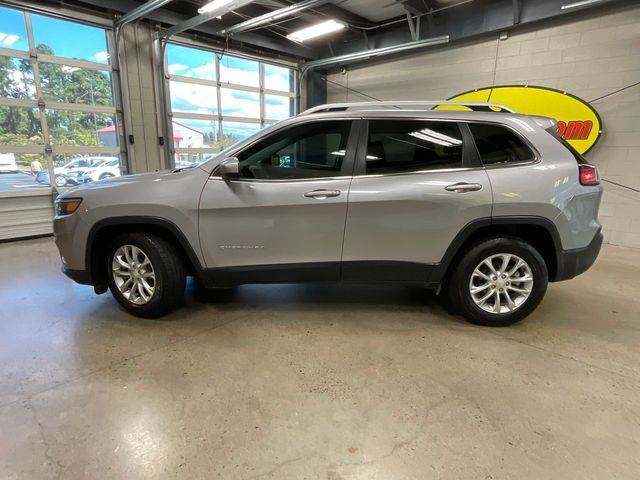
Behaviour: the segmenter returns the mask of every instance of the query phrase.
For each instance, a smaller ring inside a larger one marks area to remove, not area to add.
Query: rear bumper
[[[591,267],[595,261],[601,249],[603,238],[601,231],[598,232],[588,246],[583,248],[562,251],[558,257],[557,273],[553,281],[558,281],[567,280],[583,273]]]
[[[93,285],[92,279],[90,273],[86,270],[74,270],[66,268],[63,265],[62,271],[66,276],[73,280],[77,283],[85,285]]]

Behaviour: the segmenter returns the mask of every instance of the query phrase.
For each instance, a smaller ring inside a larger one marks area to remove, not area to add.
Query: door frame
[[[200,277],[206,287],[225,287],[246,284],[289,283],[314,282],[326,282],[339,281],[341,276],[341,269],[342,251],[334,262],[312,262],[232,266],[205,268],[200,272]],[[319,119],[311,118],[299,123],[289,124],[272,132],[267,136],[262,136],[255,141],[230,154],[235,156],[263,141],[268,140],[269,136],[304,124],[328,121],[342,121],[351,123],[346,146],[346,153],[338,176],[291,179],[271,179],[237,178],[225,180],[217,175],[219,166],[215,167],[208,180],[205,188],[210,185],[210,181],[234,183],[312,183],[336,179],[349,181],[349,189],[351,185],[356,157],[361,148],[363,136],[364,123],[362,119],[357,117],[328,117]],[[346,211],[345,218],[342,224],[342,238],[341,245],[343,245],[346,221]],[[343,201],[347,210],[349,190],[348,189]]]

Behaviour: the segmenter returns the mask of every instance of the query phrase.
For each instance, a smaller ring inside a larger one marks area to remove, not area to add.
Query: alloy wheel
[[[474,303],[484,311],[495,314],[510,313],[523,305],[532,293],[534,280],[531,268],[523,259],[516,255],[501,253],[485,258],[473,271],[469,284],[469,290]]]
[[[147,255],[138,247],[131,245],[122,245],[114,253],[111,267],[114,282],[120,293],[130,302],[137,305],[143,305],[149,302],[153,296],[156,288],[156,278],[153,266]]]

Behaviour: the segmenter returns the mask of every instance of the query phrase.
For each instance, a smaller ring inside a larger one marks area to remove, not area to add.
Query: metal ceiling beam
[[[422,2],[414,0],[394,0],[398,3],[409,13],[413,15],[418,15],[426,13],[426,11]]]
[[[163,6],[172,0],[148,0],[147,2],[141,5],[127,13],[119,19],[115,21],[114,25],[116,29],[120,28],[124,25],[146,16],[153,11]]]
[[[253,2],[255,0],[231,0],[230,2],[205,13],[200,14],[161,32],[160,37],[164,39],[167,39],[175,35],[198,26],[216,18]]]
[[[382,48],[373,49],[345,55],[327,58],[309,62],[304,67],[305,70],[314,68],[331,66],[336,65],[346,65],[358,61],[365,60],[416,49],[436,45],[444,44],[449,42],[449,36],[445,35],[420,41],[414,41]]]
[[[520,23],[520,1],[518,0],[512,0],[513,16],[513,21],[514,25],[516,25]]]
[[[451,41],[465,40],[485,34],[498,32],[536,23],[564,18],[568,15],[584,14],[587,10],[609,9],[616,5],[630,5],[637,4],[637,0],[605,0],[582,8],[578,11],[560,8],[573,0],[518,0],[519,23],[514,22],[514,0],[487,0],[483,2],[468,2],[455,7],[441,10],[429,25],[430,14],[419,16],[422,31],[428,32],[429,37],[448,35]],[[380,48],[403,44],[411,41],[411,35],[404,23],[399,23],[394,28],[368,31],[368,42]],[[364,41],[355,40],[337,45],[335,56],[347,55],[360,52],[367,48]]]
[[[307,45],[301,45],[291,42],[282,41],[252,32],[243,32],[234,36],[234,42],[240,42],[259,50],[267,50],[278,53],[284,56],[312,59],[318,58],[319,54],[317,50]],[[125,13],[131,11],[140,6],[140,3],[133,0],[80,0],[82,4],[109,11]],[[170,10],[165,7],[154,10],[143,17],[149,20],[166,25],[171,25],[188,20],[191,17],[183,13]],[[192,29],[193,33],[212,37],[219,36],[220,32],[225,26],[215,22],[211,21],[205,24],[198,25]]]
[[[220,32],[223,35],[230,35],[265,25],[269,23],[292,15],[296,13],[328,3],[329,0],[304,0],[304,1],[284,7],[274,11],[269,12],[254,18],[245,21],[233,26],[226,28]]]

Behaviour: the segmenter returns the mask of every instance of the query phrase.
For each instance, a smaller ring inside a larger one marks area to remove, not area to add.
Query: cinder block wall
[[[538,28],[516,29],[502,42],[495,37],[461,45],[449,46],[384,62],[349,68],[345,74],[335,73],[327,76],[329,102],[371,100],[358,92],[383,100],[422,99],[442,99],[475,88],[504,84],[527,84],[551,87],[567,91],[587,101],[591,101],[640,80],[640,6],[628,7],[614,7],[567,18],[562,22],[541,24]],[[589,161],[597,165],[605,179],[640,190],[640,85],[591,103],[602,117],[604,132],[598,143],[587,155]],[[605,182],[605,195],[599,217],[604,225],[606,241],[613,244],[640,248],[640,193]]]

